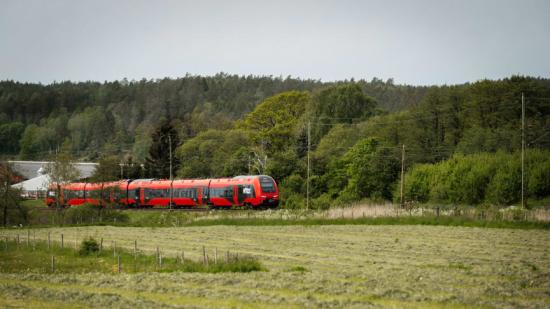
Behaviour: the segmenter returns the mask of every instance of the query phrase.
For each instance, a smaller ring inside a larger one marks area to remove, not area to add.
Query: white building
[[[12,185],[13,188],[20,189],[22,190],[22,196],[26,198],[40,198],[45,197],[46,192],[50,182],[50,178],[43,173],[47,164],[51,163],[47,161],[8,161],[13,170],[28,180]],[[94,172],[98,165],[97,163],[74,163],[74,167],[80,172],[81,179],[90,177]]]

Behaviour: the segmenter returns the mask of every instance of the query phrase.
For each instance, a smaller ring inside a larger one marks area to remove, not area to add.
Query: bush
[[[500,153],[484,153],[469,155],[456,155],[449,159],[435,164],[420,164],[413,167],[405,176],[404,194],[406,200],[410,201],[476,205],[484,204],[501,205],[509,205],[518,201],[521,196],[521,164],[519,153],[511,154],[499,152]],[[526,181],[526,189],[530,197],[540,199],[550,195],[550,151],[532,150],[526,153],[527,162]],[[397,183],[394,193],[396,202],[399,195],[399,183]]]
[[[291,194],[284,200],[283,201],[284,208],[289,209],[296,209],[305,208],[305,199],[300,195],[295,194]]]
[[[90,254],[99,252],[99,245],[97,241],[92,238],[88,238],[83,240],[80,246],[79,253],[81,255],[90,255]]]
[[[334,201],[330,196],[330,195],[326,193],[316,198],[311,200],[311,208],[313,209],[317,209],[324,210],[329,209],[334,202]]]
[[[66,224],[98,223],[102,222],[109,223],[124,223],[129,221],[129,218],[127,214],[117,209],[109,208],[105,208],[98,206],[90,204],[85,204],[81,206],[75,206],[65,209],[63,213],[63,222]]]

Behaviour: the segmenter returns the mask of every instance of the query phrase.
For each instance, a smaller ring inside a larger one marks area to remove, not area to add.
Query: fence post
[[[6,236],[5,239],[4,248],[7,252],[8,248],[8,237]]]
[[[439,217],[440,213],[440,208],[438,207],[436,207],[436,216]]]
[[[215,249],[214,264],[217,264],[218,251],[216,247]]]
[[[118,265],[117,269],[119,274],[121,273],[121,263],[120,254],[117,258],[117,267]]]
[[[61,234],[61,248],[65,247],[64,246],[64,236],[65,235]]]
[[[203,264],[206,265],[207,265],[208,261],[207,260],[206,250],[204,245],[203,247]]]
[[[159,263],[160,257],[160,253],[158,245],[156,248],[156,254],[157,266]]]
[[[101,252],[103,248],[103,238],[101,238],[100,243],[99,251]]]
[[[51,232],[48,232],[48,249],[51,249]]]
[[[51,269],[52,273],[55,272],[55,258],[52,254],[51,259]]]
[[[134,259],[137,259],[137,240],[135,240],[134,243]]]
[[[31,230],[27,229],[27,247],[30,247],[30,231]]]
[[[20,240],[19,234],[18,233],[16,238],[17,248],[19,246]]]
[[[162,255],[163,254],[159,253],[159,268],[162,268]]]
[[[229,256],[230,258],[229,250],[227,250],[226,253],[226,263],[229,263]]]
[[[116,257],[116,241],[113,241],[113,257]]]
[[[181,251],[181,263],[184,264],[185,262],[185,253],[182,249]]]

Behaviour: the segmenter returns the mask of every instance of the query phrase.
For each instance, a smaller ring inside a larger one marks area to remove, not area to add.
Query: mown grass
[[[122,273],[159,272],[191,272],[208,273],[265,271],[261,263],[255,258],[248,256],[227,255],[215,261],[210,257],[207,264],[200,261],[170,257],[163,257],[161,252],[159,259],[156,255],[147,255],[139,252],[135,254],[131,251],[113,247],[109,248],[103,248],[99,251],[85,254],[74,248],[62,247],[57,243],[52,243],[50,248],[46,242],[34,241],[18,243],[16,239],[0,241],[0,273],[26,273],[30,272],[41,273],[88,273],[92,272],[109,273],[118,273],[119,258]],[[52,257],[54,257],[54,269],[52,272]]]
[[[514,221],[497,221],[479,220],[461,217],[445,216],[438,217],[434,216],[412,216],[408,217],[378,217],[374,218],[370,217],[360,218],[316,218],[294,219],[275,219],[253,218],[225,218],[205,220],[198,220],[186,223],[185,226],[204,226],[223,225],[246,226],[271,226],[302,225],[306,226],[313,225],[420,225],[443,226],[484,227],[482,228],[504,228],[527,229],[550,229],[550,222]]]

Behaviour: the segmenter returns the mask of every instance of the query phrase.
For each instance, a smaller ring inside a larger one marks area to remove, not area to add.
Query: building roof
[[[41,171],[45,169],[46,165],[52,162],[48,161],[7,161],[12,167],[14,171],[21,175],[25,178],[30,180],[40,175],[42,175]],[[81,178],[86,178],[91,176],[97,167],[99,163],[83,162],[81,163],[72,163],[78,171],[79,170]]]
[[[47,190],[50,181],[50,177],[47,175],[41,175],[31,179],[12,185],[12,188],[18,189],[22,189],[24,191],[42,191]]]

